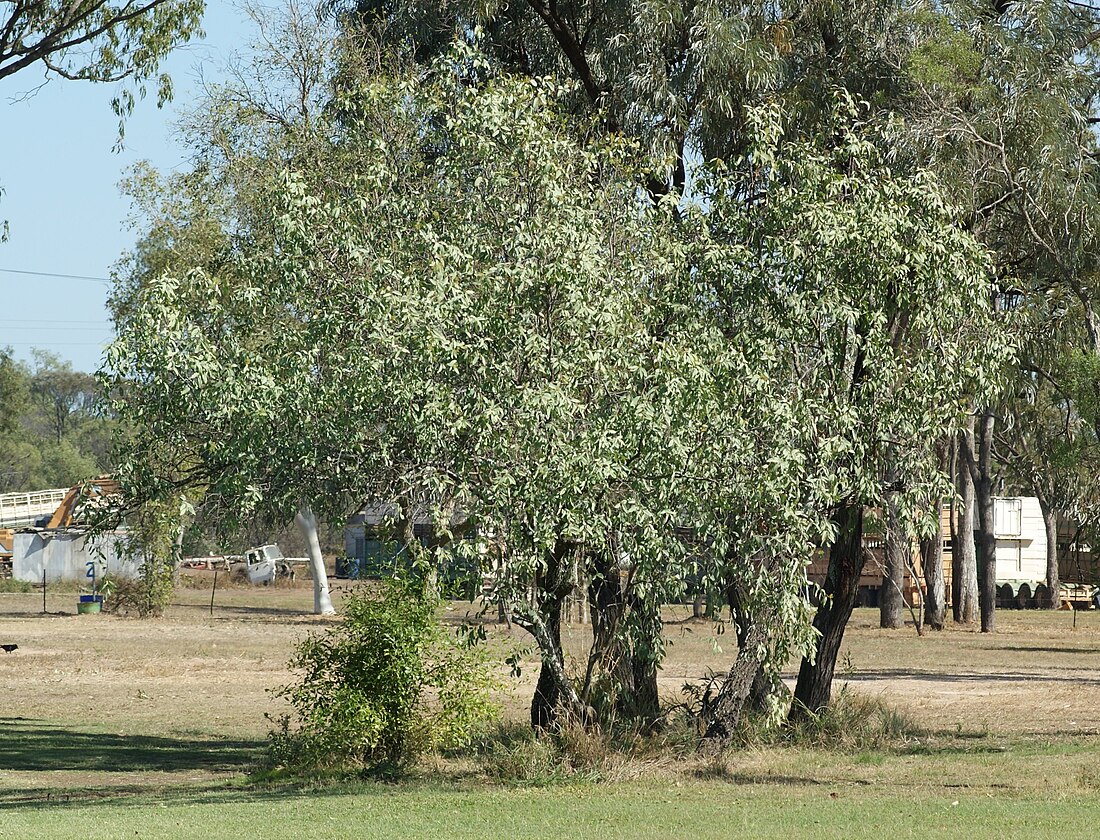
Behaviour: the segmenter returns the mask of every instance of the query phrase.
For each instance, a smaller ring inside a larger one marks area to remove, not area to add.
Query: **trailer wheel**
[[[1022,583],[1016,596],[1016,606],[1020,609],[1028,609],[1033,608],[1034,604],[1030,585],[1026,583]]]
[[[1038,584],[1035,589],[1034,598],[1035,606],[1040,609],[1049,609],[1054,606],[1050,590],[1045,584]]]

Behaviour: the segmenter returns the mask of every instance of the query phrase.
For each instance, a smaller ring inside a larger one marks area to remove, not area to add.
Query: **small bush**
[[[174,590],[176,545],[175,538],[178,533],[179,521],[187,505],[177,501],[174,505],[167,502],[148,502],[127,516],[128,528],[126,535],[117,542],[116,549],[120,558],[134,562],[141,569],[135,578],[118,578],[108,573],[99,582],[99,591],[106,596],[105,610],[142,617],[161,616],[170,603]]]
[[[396,580],[385,583],[378,592],[355,592],[345,602],[343,623],[301,642],[290,665],[302,673],[299,681],[276,692],[293,706],[292,715],[281,718],[271,736],[270,761],[293,772],[358,769],[397,771],[425,752],[440,747],[456,748],[469,744],[477,730],[497,714],[489,695],[496,685],[487,660],[478,645],[447,632],[436,620],[438,602],[413,582]]]
[[[174,591],[171,568],[161,564],[143,568],[141,576],[133,579],[105,576],[99,581],[98,591],[105,596],[104,610],[113,614],[136,616],[140,618],[161,616],[170,601]]]
[[[33,591],[34,587],[32,583],[25,581],[17,580],[13,578],[0,579],[0,593],[27,593]]]

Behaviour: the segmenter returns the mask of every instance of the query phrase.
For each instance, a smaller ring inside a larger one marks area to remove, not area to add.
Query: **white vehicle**
[[[293,565],[306,562],[305,558],[286,558],[277,544],[268,544],[250,549],[244,554],[243,563],[234,564],[233,571],[241,570],[247,577],[250,584],[257,585],[269,585],[278,577],[294,577]]]

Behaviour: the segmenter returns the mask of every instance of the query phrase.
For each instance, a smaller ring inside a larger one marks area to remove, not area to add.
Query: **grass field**
[[[312,599],[307,589],[219,590],[211,616],[208,590],[182,590],[165,618],[149,621],[75,614],[75,594],[49,594],[45,615],[40,594],[0,594],[0,643],[17,642],[20,649],[0,659],[0,838],[226,837],[681,837],[864,837],[954,834],[961,837],[1090,837],[1100,816],[1100,613],[1070,613],[1000,612],[995,637],[957,628],[918,639],[912,630],[881,631],[873,611],[858,611],[848,631],[840,678],[854,690],[896,707],[926,730],[882,749],[844,752],[790,747],[746,749],[717,757],[694,755],[682,761],[626,761],[616,770],[533,786],[494,783],[474,760],[437,760],[398,785],[366,782],[305,788],[249,783],[277,702],[268,691],[289,679],[284,665],[297,639],[332,620],[305,615]],[[671,609],[666,629],[672,642],[661,689],[672,698],[686,679],[726,668],[733,654],[710,626]],[[528,653],[528,666],[503,701],[507,717],[521,721],[536,669]],[[493,644],[518,651],[530,646],[523,634],[493,627]],[[587,628],[572,627],[565,643],[580,647]],[[455,603],[447,617],[455,621],[473,608]]]

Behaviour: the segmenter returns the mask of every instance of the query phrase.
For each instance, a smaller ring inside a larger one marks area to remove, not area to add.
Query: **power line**
[[[104,319],[67,320],[57,319],[35,319],[16,317],[15,319],[21,324],[86,324],[109,325],[111,321]]]
[[[54,278],[71,279],[95,282],[105,285],[110,285],[112,281],[108,278],[93,276],[23,270],[0,268],[0,272],[15,274]]]
[[[61,346],[72,347],[76,346],[83,347],[105,347],[112,342],[108,341],[96,342],[68,342],[44,341],[7,342],[0,340],[0,346],[30,347],[47,349]]]
[[[6,325],[0,326],[0,336],[9,331],[23,331],[46,332],[56,331],[73,332],[101,332],[110,331],[110,327],[106,325],[98,326],[75,326],[66,324],[55,326],[47,324],[32,326],[14,325]]]

